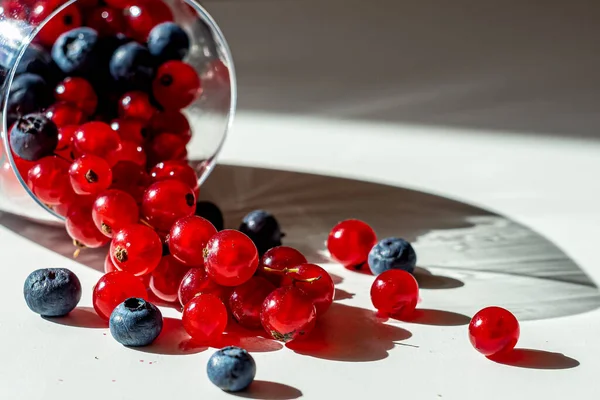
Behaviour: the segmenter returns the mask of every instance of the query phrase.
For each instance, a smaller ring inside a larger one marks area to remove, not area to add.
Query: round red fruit
[[[28,172],[27,181],[27,185],[40,201],[49,205],[57,205],[67,200],[73,193],[69,179],[69,163],[57,157],[51,156],[40,159]]]
[[[190,268],[177,260],[171,255],[163,256],[159,265],[152,273],[150,279],[150,288],[155,295],[160,299],[167,302],[176,302],[178,299],[178,289],[183,278]]]
[[[98,282],[95,286],[93,292],[93,305],[96,312],[103,319],[108,320],[113,310],[120,304],[127,299],[133,297],[137,298],[148,299],[146,289],[140,279],[127,272],[120,271],[116,271],[105,274]]]
[[[71,164],[69,171],[70,181],[74,191],[80,195],[91,195],[96,194],[106,189],[111,185],[112,179],[112,172],[107,162],[101,158],[91,154],[87,154],[80,157]]]
[[[141,204],[145,192],[151,182],[151,180],[144,168],[137,164],[127,161],[120,161],[112,169],[113,176],[111,189],[118,189],[126,192],[132,196],[138,204]]]
[[[359,220],[353,219],[340,222],[333,228],[328,237],[327,246],[331,256],[334,260],[347,267],[358,267],[367,262],[368,254],[377,241],[375,233],[369,225]]]
[[[195,69],[190,65],[181,61],[168,61],[159,67],[155,78],[153,82],[153,93],[155,98],[164,109],[169,110],[179,110],[188,106],[198,98],[202,91],[200,79]]]
[[[258,264],[258,252],[256,247],[250,238],[241,232],[234,230],[224,230],[215,234],[207,243],[205,257],[205,265],[208,275],[217,283],[224,286],[237,286],[249,280],[255,274]]]
[[[51,47],[61,34],[78,27],[82,25],[82,16],[77,6],[74,4],[69,6],[53,17],[39,32],[35,38],[36,41],[49,48]],[[58,1],[52,1],[42,0],[33,5],[29,20],[35,26],[40,24],[47,19],[62,2]]]
[[[104,192],[99,195],[94,202],[92,210],[92,218],[98,230],[108,237],[113,237],[113,234],[128,226],[137,224],[139,220],[139,208],[134,198],[126,192],[119,190],[112,189]]]
[[[64,102],[60,102],[53,105],[46,109],[45,113],[46,117],[50,119],[60,128],[71,125],[77,125],[81,123],[85,118],[83,111],[78,108],[74,105]]]
[[[186,331],[195,341],[203,343],[209,343],[218,340],[225,330],[227,323],[227,309],[221,300],[216,296],[209,294],[203,294],[195,297],[188,302],[184,308],[182,316],[183,327]]]
[[[112,261],[119,270],[129,272],[137,276],[141,276],[151,273],[158,265],[162,257],[162,244],[160,239],[154,230],[144,225],[139,224],[137,225],[130,225],[118,231],[111,242],[110,251]]]
[[[160,162],[172,160],[185,160],[187,156],[186,143],[182,137],[171,133],[161,133],[152,139],[152,140],[146,147],[146,151],[151,165],[154,165]]]
[[[372,302],[374,306],[380,313],[403,319],[410,318],[414,311],[418,301],[419,293],[418,283],[411,273],[401,270],[389,270],[378,275],[372,285],[370,293]]]
[[[293,248],[285,246],[278,246],[268,250],[263,256],[258,270],[259,274],[269,280],[277,286],[280,286],[282,278],[287,270],[298,266],[307,263],[307,260],[301,252]]]
[[[67,232],[78,247],[97,248],[103,246],[109,242],[109,239],[100,232],[96,227],[92,218],[92,214],[91,205],[87,204],[78,204],[70,207],[66,217],[65,223]]]
[[[121,141],[120,145],[117,149],[112,151],[107,154],[106,158],[109,164],[109,165],[113,166],[119,162],[124,161],[129,161],[141,166],[146,166],[146,156],[145,152],[142,147],[138,144],[134,142],[128,141]]]
[[[267,296],[276,289],[275,285],[260,276],[253,276],[250,280],[234,289],[229,299],[230,309],[235,319],[242,326],[251,329],[256,329],[261,327],[261,322],[260,315],[263,303]]]
[[[173,225],[177,220],[194,214],[196,202],[195,196],[192,190],[185,184],[176,180],[166,180],[152,184],[146,191],[143,198],[141,210],[142,215],[145,220],[156,229],[162,231],[169,231]]]
[[[173,20],[173,15],[167,4],[161,0],[135,0],[127,2],[125,10],[125,17],[128,29],[128,33],[140,42],[145,43],[149,33],[155,26],[161,23]]]
[[[317,265],[305,263],[300,265],[293,269],[285,275],[282,281],[282,286],[295,286],[304,292],[313,302],[318,316],[323,315],[329,308],[332,304],[335,290],[333,281],[330,275],[324,269]]]
[[[198,216],[193,215],[188,217],[182,218],[176,221],[172,227],[169,234],[169,249],[172,255],[180,261],[191,267],[200,267],[204,265],[204,251],[209,240],[218,232],[211,222]]]
[[[503,308],[494,306],[485,308],[476,313],[472,319],[469,326],[469,338],[471,343],[476,350],[484,355],[489,356],[497,355],[506,353],[512,350],[516,345],[520,335],[520,329],[518,321],[514,315],[509,311]]]
[[[126,27],[125,20],[121,11],[110,7],[98,7],[89,11],[89,13],[86,17],[86,25],[98,32],[99,36],[107,36],[119,34],[124,32]]]
[[[150,172],[151,177],[154,182],[170,179],[178,180],[188,185],[194,192],[198,186],[198,179],[195,171],[187,162],[181,161],[165,161],[155,165]]]
[[[148,96],[146,93],[139,91],[132,91],[134,92],[129,92],[122,96],[119,102],[119,116],[122,118],[137,120],[146,123],[150,121],[156,111],[152,105]]]
[[[188,120],[184,114],[179,111],[162,111],[156,113],[150,123],[151,130],[156,133],[161,133],[165,132],[173,134],[181,138],[186,145],[191,140],[192,136],[191,128]]]
[[[184,306],[193,298],[197,295],[202,294],[212,294],[218,297],[225,302],[229,294],[229,289],[215,283],[206,273],[203,268],[191,268],[182,279],[178,291],[178,297],[181,305]]]
[[[110,257],[110,254],[107,254],[105,258],[104,265],[104,273],[107,274],[113,272],[118,271],[118,270],[112,261]]]
[[[142,121],[123,119],[116,119],[111,122],[111,128],[118,133],[121,140],[133,142],[137,144],[141,144],[144,142],[145,128],[144,124]]]
[[[57,101],[61,101],[74,106],[85,113],[86,115],[91,116],[95,111],[97,106],[98,100],[97,96],[91,84],[85,79],[77,77],[67,77],[55,87],[55,97]]]
[[[94,154],[104,159],[110,152],[118,149],[120,145],[120,139],[117,133],[106,123],[98,121],[94,121],[83,124],[79,127],[75,133],[73,139],[73,144],[75,149],[78,154]]]
[[[275,290],[268,296],[263,303],[261,311],[261,323],[266,332],[272,337],[277,340],[285,342],[304,338],[311,332],[315,325],[316,319],[316,310],[312,301],[298,288],[291,286],[287,286]]]

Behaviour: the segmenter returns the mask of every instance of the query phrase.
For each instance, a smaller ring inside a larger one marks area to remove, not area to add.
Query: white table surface
[[[574,136],[559,126],[551,133],[541,125],[496,125],[486,128],[493,115],[503,122],[508,108],[483,107],[480,113],[472,112],[480,91],[462,96],[463,108],[443,115],[454,117],[430,122],[418,118],[412,124],[387,118],[335,114],[360,108],[332,107],[350,99],[348,90],[318,110],[308,110],[292,115],[282,110],[257,111],[249,99],[262,93],[249,90],[221,158],[221,163],[207,183],[202,196],[218,200],[225,211],[228,226],[235,226],[246,211],[261,206],[278,214],[288,235],[286,243],[297,246],[336,276],[338,300],[320,323],[314,340],[292,349],[264,339],[229,339],[250,349],[258,364],[257,380],[245,397],[272,399],[314,398],[443,399],[592,399],[598,388],[600,316],[600,296],[594,282],[600,282],[597,247],[600,230],[600,180],[600,143],[591,133],[596,112],[551,117],[564,123],[587,117],[587,130]],[[63,232],[2,215],[0,225],[4,272],[0,287],[0,394],[2,399],[161,399],[168,398],[205,399],[230,398],[209,383],[204,368],[213,350],[190,347],[177,321],[178,311],[162,307],[169,319],[164,335],[151,348],[136,350],[119,346],[91,310],[91,289],[101,275],[102,253],[89,251],[75,261],[69,258],[70,242]],[[327,231],[335,221],[347,217],[361,217],[373,225],[380,236],[401,235],[415,242],[420,266],[432,274],[418,273],[422,287],[419,317],[412,323],[374,320],[368,294],[372,278],[326,262],[322,252]],[[52,323],[29,312],[22,298],[22,284],[29,271],[48,266],[68,267],[77,273],[84,285],[80,308],[69,317]],[[511,308],[522,322],[518,357],[508,365],[491,362],[470,348],[465,324],[476,309],[493,304]],[[246,52],[239,65],[241,87],[252,87],[253,65]],[[300,104],[316,92],[296,84],[293,98]],[[304,17],[315,17],[297,2],[283,1],[287,12],[305,10]],[[227,17],[231,1],[213,7],[217,17]],[[242,32],[234,32],[232,47],[242,50]],[[535,99],[525,99],[519,107],[540,110]],[[481,120],[465,122],[460,116],[484,115]],[[299,174],[258,169],[253,167],[303,172]],[[407,104],[393,101],[390,110]]]

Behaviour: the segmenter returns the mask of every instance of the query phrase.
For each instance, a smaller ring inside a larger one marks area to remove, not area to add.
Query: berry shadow
[[[274,340],[265,338],[259,335],[265,334],[263,330],[250,330],[242,327],[234,321],[229,321],[226,332],[219,341],[215,347],[237,346],[245,349],[250,352],[269,352],[281,350],[283,346],[281,343]]]
[[[540,350],[517,348],[510,352],[497,356],[490,356],[489,359],[497,363],[520,368],[531,369],[558,370],[575,368],[580,365],[579,361],[563,354]]]
[[[301,341],[288,343],[287,347],[297,353],[322,359],[349,362],[364,362],[381,360],[386,358],[390,350],[394,348],[398,341],[406,340],[412,336],[410,332],[399,327],[385,324],[376,315],[373,311],[340,303],[333,303],[329,310],[318,322],[315,328],[308,338]]]
[[[416,309],[413,315],[408,319],[400,319],[403,321],[416,324],[439,326],[460,326],[469,324],[471,319],[467,316],[462,314],[448,311],[432,309]]]
[[[69,326],[87,328],[108,328],[108,322],[99,317],[92,307],[78,306],[67,315],[63,317],[41,317],[52,323]]]
[[[246,391],[230,393],[232,395],[245,398],[269,400],[290,400],[299,398],[303,396],[303,393],[298,389],[288,385],[269,381],[255,380]]]
[[[354,293],[350,293],[342,289],[336,288],[334,294],[334,301],[338,301],[350,299],[354,298],[355,294]]]
[[[185,330],[180,319],[165,317],[163,320],[163,328],[159,336],[151,345],[142,347],[130,347],[133,349],[141,352],[157,354],[174,355],[186,355],[199,353],[208,349],[206,345],[193,342]]]
[[[328,270],[327,272],[328,272],[335,286],[336,285],[340,284],[344,281],[343,277],[340,276],[332,273]]]
[[[464,282],[457,279],[445,276],[439,275],[435,275],[426,269],[419,267],[417,267],[414,272],[414,276],[418,283],[420,289],[450,289],[459,288],[464,286]]]

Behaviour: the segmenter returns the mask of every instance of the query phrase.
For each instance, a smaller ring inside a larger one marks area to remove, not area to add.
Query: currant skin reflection
[[[171,254],[180,261],[190,267],[200,267],[204,265],[204,251],[209,241],[217,232],[216,228],[206,219],[194,215],[177,220],[171,229],[169,235],[169,249]]]
[[[513,350],[518,341],[520,334],[520,327],[517,319],[511,312],[503,308],[491,306],[480,310],[472,319],[469,325],[469,338],[472,345],[477,351],[486,356],[499,356],[507,353]]]
[[[370,226],[362,221],[354,219],[350,219],[338,223],[332,230],[329,235],[327,242],[327,247],[333,259],[346,267],[359,268],[367,261],[369,252],[377,242],[376,234]]]
[[[219,298],[211,294],[202,294],[196,296],[189,301],[183,309],[182,322],[185,330],[196,342],[209,344],[218,340],[226,328],[228,319],[226,307]]]
[[[249,237],[238,231],[232,230],[223,230],[214,235],[207,243],[205,257],[205,267],[208,274],[216,283],[225,286],[237,286],[247,281],[253,276],[257,269],[259,260],[257,248]]]
[[[379,313],[395,318],[404,319],[408,319],[413,315],[419,296],[419,288],[416,279],[409,273],[402,270],[393,269],[384,272],[377,276],[372,285],[370,293],[372,302]]]
[[[314,327],[316,322],[316,310],[312,300],[299,289],[293,286],[288,286],[277,289],[268,296],[263,303],[261,311],[261,322],[264,329],[273,339],[285,342],[289,342],[295,340],[307,337]]]

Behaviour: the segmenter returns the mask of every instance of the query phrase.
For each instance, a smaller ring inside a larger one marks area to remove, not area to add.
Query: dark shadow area
[[[450,289],[459,288],[464,286],[464,282],[454,278],[438,275],[434,275],[428,270],[423,268],[417,267],[415,270],[414,275],[419,285],[419,289]]]
[[[338,285],[342,283],[343,282],[343,278],[340,276],[330,272],[329,270],[328,272],[333,281],[334,285]]]
[[[442,326],[457,326],[469,324],[470,320],[468,316],[458,313],[443,310],[425,309],[416,309],[410,319],[406,319],[406,322],[425,325]]]
[[[337,301],[351,299],[356,295],[354,293],[350,293],[342,289],[336,288],[335,287],[334,297],[334,301]]]
[[[515,348],[512,352],[498,356],[490,356],[489,359],[495,362],[515,367],[530,369],[543,369],[550,370],[569,369],[577,367],[581,364],[576,360],[563,354],[540,350]]]
[[[288,385],[274,382],[259,380],[255,380],[246,391],[231,393],[229,394],[236,396],[246,398],[268,400],[290,400],[300,398],[303,394],[300,390]]]
[[[176,355],[183,355],[199,353],[208,349],[206,345],[194,343],[184,329],[180,319],[165,317],[163,320],[163,328],[159,336],[151,345],[142,347],[130,347],[133,349],[141,352],[157,354]]]
[[[62,317],[42,317],[47,321],[58,324],[76,327],[89,328],[108,328],[108,322],[99,317],[92,307],[78,306],[66,316]]]
[[[411,337],[411,332],[395,326],[385,324],[370,310],[334,302],[327,313],[321,318],[313,331],[307,339],[296,342],[290,342],[286,346],[297,353],[323,359],[350,362],[359,362],[376,361],[386,358],[397,342],[405,340]]]
[[[265,331],[261,330],[250,330],[242,327],[230,318],[226,331],[219,342],[216,346],[217,347],[235,346],[243,348],[250,352],[268,352],[281,350],[283,346],[281,343],[274,340],[263,337]]]

